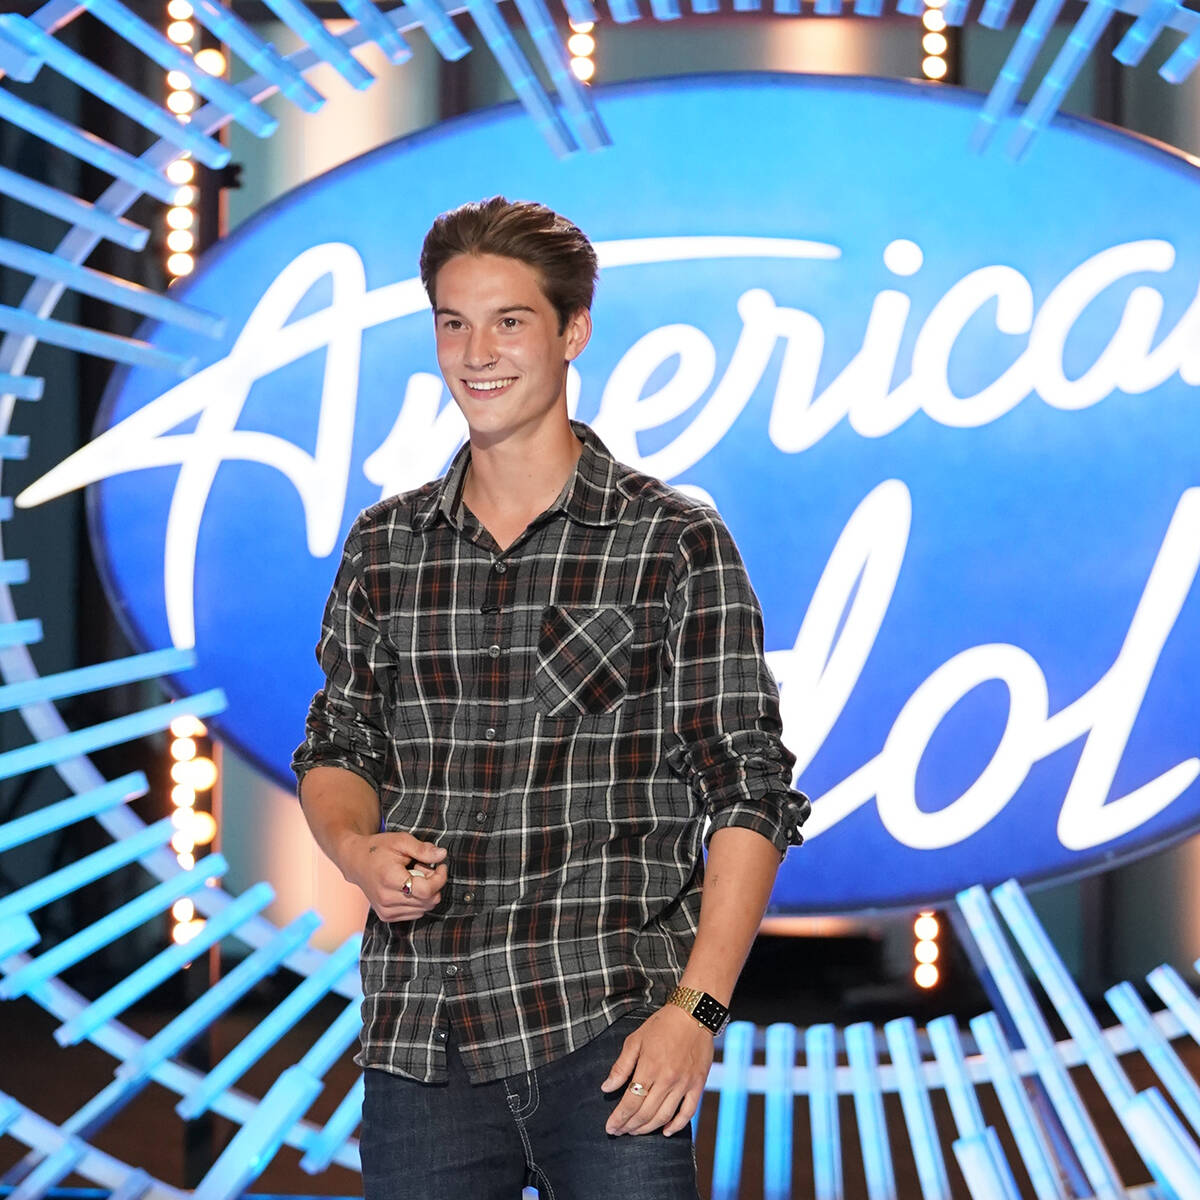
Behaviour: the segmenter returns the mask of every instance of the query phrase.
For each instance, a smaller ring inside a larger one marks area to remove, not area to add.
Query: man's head
[[[527,201],[511,202],[497,195],[490,199],[469,203],[438,216],[427,235],[420,256],[420,276],[433,307],[437,308],[436,290],[438,273],[452,259],[461,255],[490,255],[518,260],[534,270],[544,294],[558,315],[560,335],[569,320],[579,309],[590,310],[598,272],[596,253],[587,238],[575,225],[543,205]]]

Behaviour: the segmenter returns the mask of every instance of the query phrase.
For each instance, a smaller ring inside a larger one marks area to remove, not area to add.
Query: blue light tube
[[[996,1013],[988,1012],[971,1020],[970,1027],[986,1063],[990,1078],[1038,1200],[1070,1200],[1054,1163],[1054,1155],[1041,1120],[1035,1112]]]
[[[836,1077],[836,1037],[833,1024],[822,1024],[809,1027],[805,1032],[804,1043],[808,1085],[814,1178],[814,1200],[841,1200],[843,1189],[842,1158]]]
[[[384,17],[372,0],[340,0],[342,9],[363,28],[364,33],[382,49],[391,63],[398,65],[405,63],[412,57],[412,50],[395,26]]]
[[[11,999],[27,994],[31,989],[48,980],[169,908],[175,901],[205,886],[208,878],[224,876],[229,866],[220,854],[207,856],[189,871],[181,872],[74,934],[0,982],[0,997]]]
[[[701,15],[706,15],[718,12],[720,11],[720,0],[692,0],[692,10],[694,14]]]
[[[169,180],[139,160],[96,136],[77,129],[75,125],[5,90],[0,88],[0,117],[30,134],[72,155],[78,159],[167,203],[171,203],[177,189]]]
[[[958,1024],[953,1016],[945,1016],[928,1022],[926,1029],[959,1136],[969,1138],[981,1133],[985,1127],[982,1111],[966,1065]]]
[[[1114,50],[1113,57],[1125,66],[1138,66],[1151,45],[1158,37],[1179,7],[1178,0],[1151,0],[1126,32]]]
[[[987,0],[978,19],[978,23],[989,29],[998,30],[1003,29],[1006,24],[1015,0]]]
[[[1009,155],[1015,159],[1021,156],[1033,138],[1052,118],[1107,27],[1115,11],[1112,0],[1089,0],[1080,18],[1073,27],[1054,61],[1039,85],[1032,99],[1022,113],[1006,148]]]
[[[1083,1054],[1085,1061],[1115,1110],[1133,1097],[1134,1090],[1093,1013],[1046,934],[1023,892],[1014,880],[993,889],[993,898],[1040,983]]]
[[[49,215],[129,249],[139,251],[146,246],[150,230],[123,217],[115,216],[84,200],[40,182],[28,179],[7,167],[0,166],[0,193]]]
[[[563,5],[569,22],[577,24],[594,23],[599,19],[591,0],[563,0]]]
[[[652,14],[656,20],[663,21],[678,19],[682,14],[677,0],[651,0]]]
[[[797,1030],[790,1022],[779,1022],[767,1027],[765,1037],[766,1083],[764,1103],[764,1200],[788,1200],[791,1194],[793,1153],[793,1108]]]
[[[1180,44],[1160,69],[1159,74],[1163,79],[1173,84],[1179,84],[1185,81],[1200,60],[1200,27],[1198,27]]]
[[[324,1086],[298,1066],[291,1066],[282,1073],[256,1107],[252,1115],[225,1148],[193,1193],[192,1200],[230,1200],[241,1196],[272,1160],[288,1132],[310,1107]]]
[[[30,54],[8,37],[4,26],[0,23],[0,74],[14,81],[21,82],[30,82],[35,79],[42,64],[38,57]]]
[[[57,1187],[65,1177],[72,1172],[89,1149],[86,1143],[75,1137],[68,1137],[52,1152],[42,1159],[14,1190],[9,1193],[8,1200],[42,1200],[50,1190]]]
[[[133,338],[107,333],[50,318],[44,318],[17,308],[0,305],[0,331],[36,338],[42,342],[117,362],[153,369],[162,369],[181,376],[189,375],[196,365],[195,355],[184,358]]]
[[[39,619],[27,619],[0,623],[0,648],[11,646],[34,644],[41,641],[43,634],[42,626]]]
[[[973,1200],[1022,1200],[994,1129],[988,1127],[982,1132],[955,1140],[953,1150]]]
[[[142,1200],[155,1181],[144,1171],[140,1169],[129,1170],[120,1185],[110,1193],[108,1200]]]
[[[924,0],[897,0],[896,11],[898,14],[911,16],[922,16],[926,7]]]
[[[1151,987],[1181,1023],[1194,1042],[1200,1043],[1200,1004],[1179,974],[1170,965],[1162,965],[1151,971],[1146,978]]]
[[[299,916],[241,962],[215,985],[194,1001],[136,1051],[116,1067],[115,1074],[120,1078],[148,1075],[160,1064],[191,1042],[265,978],[311,936],[321,923],[320,915],[310,911]]]
[[[197,160],[212,168],[220,168],[230,161],[231,153],[229,149],[191,126],[180,122],[175,115],[147,99],[134,89],[44,31],[33,22],[16,14],[0,16],[0,27],[5,35],[32,54],[36,55],[66,79],[70,80],[168,142],[192,153]]]
[[[225,331],[225,319],[162,295],[138,284],[73,263],[54,254],[40,250],[0,237],[0,264],[29,275],[62,283],[74,291],[90,295],[129,311],[134,312],[211,337],[220,337]]]
[[[184,671],[196,665],[195,650],[173,648],[140,654],[72,670],[0,686],[0,712],[31,704],[73,696]]]
[[[854,1104],[869,1200],[898,1200],[880,1082],[874,1026],[866,1021],[847,1026],[844,1031],[845,1045],[850,1068]]]
[[[374,82],[375,76],[359,63],[340,40],[329,33],[322,21],[315,16],[301,0],[263,0],[267,7],[286,25],[302,38],[319,58],[330,65],[356,90],[365,90]]]
[[[943,9],[943,14],[949,27],[961,27],[965,20],[969,7],[970,0],[948,0]]]
[[[555,154],[562,158],[578,146],[554,104],[548,96],[497,8],[493,0],[465,0],[466,7],[482,33],[488,45],[525,109],[546,138]]]
[[[761,0],[734,0],[733,6],[735,12],[740,12],[761,11]],[[875,3],[875,0],[870,1]]]
[[[591,90],[577,79],[570,67],[567,54],[544,0],[515,0],[516,6],[533,40],[535,46],[580,141],[588,150],[596,150],[611,144],[611,139],[598,116],[591,97]],[[669,0],[677,16],[679,11],[676,0]]]
[[[842,7],[841,0],[816,0],[814,7],[814,14],[824,16],[834,16],[841,15]]]
[[[323,965],[306,978],[199,1082],[193,1091],[182,1097],[176,1106],[176,1112],[185,1120],[193,1119],[206,1111],[220,1094],[233,1084],[302,1017],[330,991],[357,964],[361,935],[354,935],[328,957]]]
[[[0,395],[10,395],[19,400],[34,401],[40,401],[44,393],[44,378],[0,373]]]
[[[193,90],[205,97],[258,137],[267,137],[277,129],[278,121],[262,110],[234,86],[222,79],[196,70],[190,56],[169,40],[158,30],[137,16],[117,0],[77,0],[85,7],[132,45],[165,70],[179,70],[191,78]]]
[[[13,955],[25,952],[37,945],[41,938],[32,922],[27,916],[21,914],[0,921],[0,964]]]
[[[0,1092],[0,1135],[5,1134],[21,1115],[24,1110],[20,1104],[7,1094]]]
[[[9,586],[21,585],[29,581],[29,569],[27,560],[16,559],[18,560],[0,560],[0,585]]]
[[[1157,1075],[1194,1131],[1200,1136],[1200,1087],[1185,1067],[1165,1036],[1161,1032],[1132,984],[1124,982],[1107,990],[1105,996],[1115,1015],[1132,1037],[1138,1048]]]
[[[13,511],[13,502],[11,497],[0,497],[0,521],[5,521],[11,519]]]
[[[166,817],[130,837],[111,843],[88,855],[30,883],[0,899],[0,920],[19,913],[29,914],[93,881],[104,877],[116,869],[134,862],[170,841],[174,831],[171,818]]]
[[[361,1029],[361,1007],[362,997],[360,993],[350,1001],[335,1020],[321,1035],[317,1041],[301,1059],[299,1065],[315,1078],[322,1079],[356,1039]]]
[[[225,693],[220,689],[212,689],[175,702],[156,706],[0,754],[0,780],[22,773],[160,731],[168,726],[178,716],[191,715],[203,718],[223,710],[226,705]]]
[[[728,1025],[725,1031],[716,1130],[713,1154],[711,1200],[737,1200],[740,1189],[748,1098],[748,1079],[753,1053],[754,1027],[751,1022],[739,1021]]]
[[[73,1045],[88,1037],[99,1027],[117,1016],[236,929],[247,920],[261,912],[274,898],[274,891],[267,882],[259,882],[206,921],[202,930],[185,944],[168,946],[54,1031],[55,1040],[62,1046]]]
[[[1200,1195],[1200,1151],[1157,1090],[1149,1089],[1138,1094],[1117,1111],[1119,1117],[1134,1144],[1161,1185],[1179,1200],[1187,1200]]]
[[[642,16],[635,0],[608,0],[608,6],[613,20],[618,23],[627,23],[639,20]]]
[[[0,825],[0,852],[25,844],[35,839],[121,805],[136,797],[144,795],[148,789],[148,781],[143,773],[135,772],[106,783],[100,787],[73,796]]]
[[[951,1200],[950,1185],[923,1071],[915,1024],[910,1016],[886,1022],[884,1032],[890,1057],[895,1070],[899,1095],[920,1184],[923,1200]]]
[[[332,1115],[311,1143],[300,1163],[302,1170],[309,1174],[318,1174],[329,1166],[334,1156],[359,1126],[362,1118],[362,1107],[365,1090],[364,1078],[360,1075],[338,1105]]]
[[[778,15],[801,15],[801,7],[800,0],[774,0],[773,11]]]
[[[855,16],[866,17],[878,17],[882,14],[883,8],[882,0],[855,0],[853,11]]]
[[[973,149],[980,150],[989,142],[997,124],[1008,114],[1047,36],[1062,8],[1064,0],[1036,0],[1036,1],[991,89],[978,118],[972,136]]]
[[[0,435],[0,460],[25,460],[28,455],[29,440],[28,436]]]
[[[1054,1039],[1036,1003],[1015,957],[1006,942],[986,892],[977,886],[959,893],[956,899],[978,948],[1029,1053],[1089,1182],[1099,1196],[1122,1195],[1119,1175],[1066,1069],[1058,1055]]]
[[[214,0],[191,0],[196,21],[211,32],[214,36],[245,62],[251,71],[260,75],[300,108],[309,113],[315,112],[324,104],[324,98],[304,78],[300,71],[289,62],[270,44],[262,40],[235,14]]]
[[[420,21],[431,41],[442,57],[449,61],[458,61],[470,51],[471,47],[445,12],[438,0],[407,0],[407,7]]]

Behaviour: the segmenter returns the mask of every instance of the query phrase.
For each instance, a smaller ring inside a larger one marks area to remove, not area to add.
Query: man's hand
[[[681,1008],[669,1004],[653,1014],[624,1040],[623,1048],[601,1088],[609,1093],[628,1083],[625,1093],[606,1123],[606,1132],[611,1135],[648,1133],[660,1128],[667,1137],[685,1128],[698,1107],[714,1054],[714,1036]],[[639,1095],[632,1091],[633,1084],[641,1084],[645,1094]]]
[[[411,921],[420,918],[437,905],[447,879],[446,850],[431,843],[423,842],[406,832],[387,832],[371,835],[352,834],[346,838],[344,856],[346,878],[362,890],[377,916],[385,922]]]

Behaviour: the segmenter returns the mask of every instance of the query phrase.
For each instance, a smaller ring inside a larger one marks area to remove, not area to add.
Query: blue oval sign
[[[816,799],[808,849],[788,859],[774,895],[777,910],[832,911],[935,901],[970,883],[1063,875],[1164,843],[1197,825],[1198,618],[1200,386],[1200,170],[1178,155],[1094,124],[1060,118],[1020,163],[967,151],[979,99],[952,90],[890,82],[751,74],[600,89],[614,148],[555,162],[522,112],[506,106],[385,147],[295,191],[222,242],[177,296],[229,319],[220,344],[162,325],[143,332],[157,347],[199,356],[203,368],[181,384],[151,370],[127,370],[111,386],[97,439],[22,495],[28,505],[89,483],[97,541],[116,600],[141,645],[196,644],[200,663],[185,685],[228,690],[222,733],[281,782],[318,677],[311,652],[342,537],[359,508],[440,474],[464,432],[437,374],[430,320],[414,269],[422,237],[435,213],[478,195],[536,197],[571,216],[595,239],[604,265],[592,341],[572,379],[572,402],[622,460],[712,497],[739,541],[766,613],[768,643],[802,784]]]

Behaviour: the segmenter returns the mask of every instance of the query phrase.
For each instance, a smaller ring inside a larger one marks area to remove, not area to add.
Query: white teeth
[[[467,381],[467,386],[473,390],[481,390],[485,391],[496,390],[514,382],[514,378],[486,381]]]

